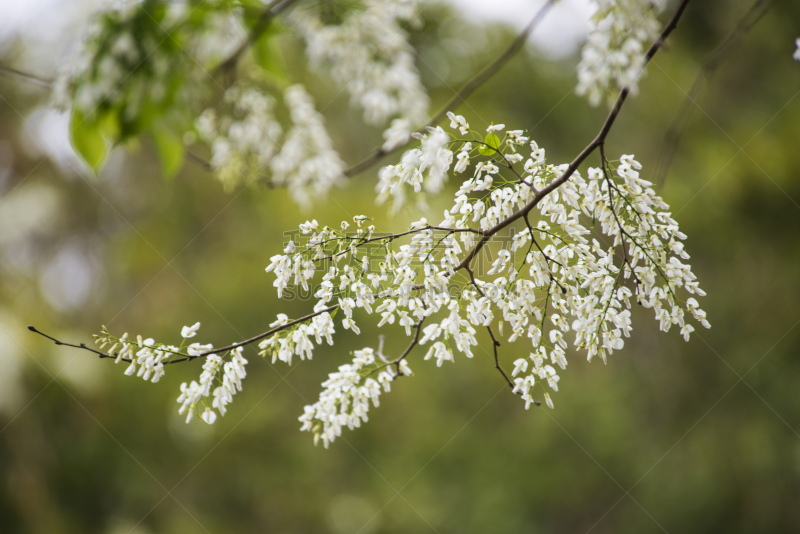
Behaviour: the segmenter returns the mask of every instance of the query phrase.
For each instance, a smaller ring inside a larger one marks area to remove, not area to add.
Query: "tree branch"
[[[531,33],[539,24],[556,0],[548,0],[539,10],[528,24],[504,52],[477,74],[464,83],[458,91],[431,119],[418,133],[424,133],[428,127],[432,127],[439,123],[446,115],[448,111],[453,111],[458,105],[469,97],[473,92],[490,78],[514,56],[524,44]],[[409,143],[405,143],[388,150],[380,148],[371,155],[359,162],[344,171],[344,176],[350,178],[370,168],[384,157],[405,147]]]
[[[502,368],[499,363],[498,350],[500,343],[496,338],[490,325],[486,327],[491,337],[493,344],[494,359],[495,363],[495,367],[500,373],[507,383],[512,390],[512,392],[515,387],[515,385],[506,373]],[[533,403],[538,406],[542,405],[540,401],[533,400]],[[520,392],[515,394],[521,394]]]
[[[408,235],[419,233],[423,231],[432,230],[445,231],[448,235],[458,233],[467,232],[482,235],[482,231],[471,228],[449,228],[437,226],[428,225],[399,233],[380,236],[362,240],[357,243],[354,247],[360,247],[364,245],[378,241],[392,241],[401,237]],[[331,260],[339,256],[348,254],[350,250],[346,249],[331,255],[319,258],[311,259],[315,262]],[[312,248],[308,248],[303,252],[308,252]]]
[[[203,352],[195,356],[187,355],[183,355],[182,357],[163,362],[165,365],[189,361],[214,354],[218,354],[251,344],[280,331],[308,320],[323,313],[332,311],[340,306],[336,304],[273,328],[265,332],[251,338],[226,346]],[[36,329],[32,324],[27,328],[33,332],[53,341],[56,345],[62,345],[82,349],[93,353],[97,355],[101,358],[110,358],[117,359],[118,353],[110,354],[101,352],[89,347],[85,343],[75,344],[63,342]],[[121,361],[131,362],[130,358],[121,358]]]
[[[28,325],[28,330],[38,334],[54,342],[54,344],[59,345],[81,349],[91,352],[99,356],[99,358],[111,358],[116,359],[117,355],[107,354],[92,348],[83,343],[78,344],[74,344],[66,342],[63,342],[40,331],[32,325]],[[122,361],[130,362],[130,358],[122,358]]]
[[[338,308],[339,304],[336,304],[323,309],[278,326],[258,335],[240,342],[235,343],[231,345],[208,351],[200,354],[196,358],[207,356],[213,354],[221,353],[253,343],[284,329],[306,321],[323,313],[330,312]]]
[[[430,120],[426,125],[419,129],[417,133],[424,133],[428,127],[432,127],[439,123],[446,115],[448,111],[451,111],[470,96],[475,90],[492,76],[513,57],[524,44],[529,36],[545,16],[556,0],[547,0],[528,24],[504,52],[477,74],[468,80],[459,90]],[[380,148],[368,157],[344,170],[343,175],[348,178],[355,176],[371,167],[387,155],[394,153],[407,146],[407,142],[387,150]],[[209,162],[198,156],[192,155],[191,159],[208,170],[211,168]],[[214,72],[215,76],[218,70],[223,67],[222,63]]]
[[[492,237],[500,231],[519,219],[527,215],[541,200],[568,180],[582,163],[599,147],[604,143],[630,91],[626,87],[620,93],[615,103],[604,122],[598,134],[569,165],[562,175],[536,194],[532,200],[516,212],[493,227],[483,231],[483,237],[465,257],[459,265],[454,268],[454,273],[470,265],[471,261]],[[656,40],[647,51],[644,60],[643,67],[650,61],[655,54],[663,45],[666,39],[676,27],[690,0],[682,0],[673,15]],[[418,285],[413,288],[418,289],[422,287]]]
[[[415,335],[411,342],[400,356],[394,360],[389,363],[394,364],[396,368],[396,376],[402,376],[402,372],[400,370],[400,362],[406,358],[411,351],[419,342],[420,334],[423,322],[425,318],[423,317],[420,321],[416,323],[415,328]]]
[[[734,28],[708,57],[665,134],[661,148],[655,177],[653,181],[657,186],[663,184],[682,135],[687,125],[692,112],[696,103],[696,98],[704,86],[706,81],[730,54],[745,36],[768,11],[773,6],[773,0],[756,0],[749,10],[742,17]]]
[[[482,235],[481,239],[452,271],[454,273],[465,268],[471,272],[470,264],[472,260],[488,241],[497,233],[519,219],[525,217],[542,199],[567,181],[594,150],[603,145],[629,93],[629,89],[625,88],[621,91],[619,96],[597,135],[568,166],[564,173],[534,196],[534,198],[516,212],[490,229],[475,232]],[[175,363],[194,359],[213,354],[221,353],[253,343],[279,331],[308,320],[323,313],[332,311],[339,307],[336,304],[274,328],[256,336],[234,344],[205,352],[197,356],[187,356],[164,363]],[[645,65],[661,47],[666,39],[676,27],[690,0],[681,0],[672,17],[645,56]],[[115,358],[115,356],[97,351],[88,347],[84,344],[76,345],[62,342],[41,332],[32,326],[28,329],[45,337],[58,344],[83,349],[94,353],[103,358]],[[419,332],[422,321],[416,324],[417,330],[415,338],[399,359],[392,362],[398,364],[418,342]],[[489,329],[494,345],[496,365],[500,368],[497,353],[499,343],[494,336],[493,332]],[[500,369],[507,381],[511,383],[505,372]],[[415,285],[412,289],[420,289],[425,286]],[[410,231],[395,235],[406,235],[414,231]],[[445,229],[450,232],[455,229]]]
[[[44,77],[31,73],[14,68],[6,65],[0,64],[0,73],[16,76],[20,79],[38,87],[51,88],[53,81],[52,79]]]
[[[264,10],[259,18],[250,31],[248,35],[230,55],[212,70],[212,75],[215,77],[221,74],[225,74],[234,68],[243,54],[254,44],[268,27],[273,18],[297,0],[275,0]]]
[[[491,236],[509,225],[533,209],[543,198],[566,182],[574,173],[577,169],[598,147],[604,143],[618,116],[620,111],[630,92],[629,88],[625,88],[620,93],[614,105],[597,135],[570,164],[562,175],[540,191],[528,204],[509,217],[492,228],[483,232],[486,237]],[[651,46],[645,56],[643,66],[647,64],[663,45],[666,39],[676,27],[690,0],[682,0],[673,15],[656,40]],[[478,246],[483,247],[483,239]]]
[[[201,166],[204,170],[209,171],[213,171],[213,167],[210,162],[190,151],[186,149],[185,153],[187,158],[188,159]]]

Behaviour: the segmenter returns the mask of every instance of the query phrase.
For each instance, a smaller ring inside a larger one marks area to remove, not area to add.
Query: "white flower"
[[[462,147],[456,157],[457,158],[457,162],[454,168],[454,173],[460,173],[464,172],[467,168],[470,162],[470,158],[469,153],[472,147],[470,142],[466,142]]]
[[[469,131],[469,125],[463,116],[454,114],[448,110],[447,116],[450,120],[450,128],[455,129],[457,127],[462,135],[466,135]]]
[[[211,408],[207,407],[201,417],[202,417],[203,421],[210,425],[214,423],[217,417],[216,412],[214,412]]]
[[[398,322],[400,326],[405,327],[406,335],[409,336],[411,335],[411,327],[415,325],[413,318],[408,316],[408,311],[400,311],[399,314],[400,318]]]
[[[307,221],[304,223],[299,225],[300,230],[304,234],[308,234],[317,229],[319,225],[316,219],[311,221]]]
[[[357,226],[360,228],[364,222],[371,220],[370,218],[364,215],[357,215],[353,217],[353,221],[356,222]]]
[[[345,329],[349,329],[353,331],[356,335],[360,334],[360,330],[352,319],[348,318],[345,318],[342,322],[342,324]]]
[[[285,314],[281,313],[277,315],[277,320],[269,324],[270,328],[274,328],[278,326],[286,324],[288,321],[288,316]]]
[[[204,353],[213,349],[213,345],[209,344],[204,345],[199,343],[193,343],[187,348],[187,352],[190,356],[194,356],[196,357],[201,355]]]
[[[390,128],[384,131],[383,134],[385,141],[381,148],[385,151],[390,151],[397,147],[404,145],[410,140],[412,131],[410,122],[407,119],[400,118],[392,120]]]
[[[453,361],[453,355],[451,351],[444,343],[440,342],[436,342],[429,350],[426,354],[424,358],[426,361],[434,357],[437,361],[437,366],[441,367],[444,361]]]
[[[488,127],[487,128],[486,130],[488,133],[501,131],[505,128],[505,124],[493,124]]]
[[[344,164],[339,157],[324,125],[324,119],[316,110],[312,99],[303,86],[298,83],[287,88],[284,93],[284,101],[290,112],[292,127],[286,134],[285,141],[278,154],[272,158],[264,158],[264,164],[268,164],[271,171],[273,184],[288,186],[290,194],[295,201],[304,206],[308,205],[313,197],[324,197],[332,186],[340,183],[343,178]]]
[[[201,325],[200,322],[198,322],[191,326],[185,326],[182,328],[181,335],[184,338],[191,338],[195,336]]]

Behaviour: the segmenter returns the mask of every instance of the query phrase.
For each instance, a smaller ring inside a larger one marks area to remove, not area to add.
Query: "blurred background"
[[[330,226],[361,213],[374,216],[379,229],[396,229],[423,215],[410,209],[392,220],[374,202],[377,167],[365,172],[305,213],[282,191],[251,187],[224,193],[218,181],[189,161],[173,181],[163,181],[152,145],[115,149],[98,177],[81,164],[67,142],[67,116],[52,110],[45,85],[4,73],[0,78],[0,531],[7,533],[273,532],[278,533],[523,532],[527,533],[800,532],[800,203],[798,128],[800,121],[800,64],[791,59],[800,30],[800,3],[776,0],[711,75],[695,98],[669,168],[664,172],[664,138],[706,60],[752,5],[752,1],[692,1],[679,27],[649,67],[639,95],[627,102],[606,146],[611,157],[634,152],[646,178],[656,180],[686,234],[693,267],[708,295],[702,302],[714,327],[684,343],[676,331],[661,334],[649,311],[637,312],[631,341],[605,365],[573,354],[552,409],[527,410],[507,389],[485,351],[441,369],[421,360],[421,348],[409,357],[416,376],[396,382],[366,425],[324,449],[298,428],[302,407],[316,400],[322,381],[356,349],[375,344],[379,331],[363,320],[360,339],[347,333],[309,362],[274,367],[251,351],[244,390],[216,425],[184,424],[175,401],[180,383],[198,376],[199,364],[173,368],[157,386],[123,376],[123,368],[73,349],[59,348],[26,330],[28,323],[70,342],[89,341],[100,326],[177,341],[181,326],[202,321],[202,339],[221,345],[262,332],[279,311],[298,317],[309,303],[278,301],[265,267],[284,241],[283,232],[312,217]],[[458,109],[477,130],[492,121],[530,130],[552,162],[568,162],[595,135],[607,112],[574,95],[575,69],[590,10],[584,2],[562,2],[523,51]],[[424,26],[413,34],[419,68],[436,110],[462,82],[497,56],[537,9],[539,2],[474,2],[430,2],[423,11]],[[0,5],[0,63],[50,78],[69,54],[98,2],[38,0]],[[299,60],[291,63],[292,75],[308,83],[343,159],[355,163],[381,142],[379,130],[361,125],[360,115],[325,77],[305,73]],[[505,365],[528,353],[522,343],[500,348]],[[436,218],[457,186],[452,180],[448,191],[429,203]],[[389,329],[389,347],[405,346],[404,335]],[[285,40],[286,54],[300,54],[297,41]]]

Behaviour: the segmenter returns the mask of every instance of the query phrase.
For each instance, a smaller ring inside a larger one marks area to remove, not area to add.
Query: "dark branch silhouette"
[[[15,76],[22,80],[35,86],[50,89],[54,80],[48,78],[24,71],[8,66],[0,64],[0,74],[10,75]]]
[[[687,125],[696,104],[696,100],[708,79],[731,53],[746,35],[767,12],[773,6],[773,0],[757,0],[739,21],[735,27],[723,40],[711,54],[701,68],[698,75],[666,132],[661,148],[653,182],[657,187],[663,184],[670,167],[681,137]]]

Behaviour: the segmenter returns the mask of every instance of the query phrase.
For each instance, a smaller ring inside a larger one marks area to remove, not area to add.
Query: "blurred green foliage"
[[[31,115],[48,97],[7,77],[0,80],[0,378],[0,532],[106,532],[273,532],[277,533],[522,532],[530,533],[793,532],[800,531],[800,402],[800,328],[800,192],[797,126],[800,122],[800,67],[792,59],[800,4],[785,0],[776,3],[706,84],[661,190],[686,234],[694,268],[708,294],[703,303],[714,326],[685,344],[674,331],[663,335],[647,310],[637,310],[631,341],[605,365],[572,357],[553,409],[525,409],[507,390],[485,352],[440,369],[421,360],[422,348],[409,357],[416,376],[398,381],[367,424],[324,451],[298,430],[303,405],[314,401],[321,381],[357,348],[374,343],[380,331],[363,322],[360,338],[346,332],[311,362],[275,367],[249,350],[250,370],[243,392],[214,426],[184,424],[175,404],[179,383],[197,375],[199,366],[175,367],[157,386],[123,376],[121,367],[75,350],[55,347],[24,329],[29,322],[71,341],[87,340],[100,326],[176,340],[182,325],[202,321],[205,339],[222,344],[263,331],[278,311],[300,316],[309,302],[278,301],[264,268],[284,240],[283,233],[312,216],[327,225],[365,212],[380,229],[400,228],[418,215],[410,211],[392,219],[373,203],[376,168],[364,173],[310,213],[300,213],[284,191],[250,187],[225,195],[213,177],[187,163],[172,182],[161,180],[155,151],[147,143],[134,153],[115,148],[97,179],[32,149]],[[530,49],[519,55],[459,109],[475,127],[489,121],[528,129],[553,162],[570,160],[594,136],[606,113],[573,95],[575,57],[553,62]],[[609,156],[635,152],[647,175],[655,172],[663,137],[704,59],[750,5],[737,2],[692,2],[668,49],[656,55],[638,96],[628,101],[608,141]],[[493,58],[514,35],[509,29],[468,25],[447,9],[431,5],[425,12],[426,26],[414,39],[420,53],[418,64],[435,103],[444,102],[464,79]],[[380,142],[379,131],[365,127],[333,84],[303,71],[300,49],[288,39],[281,50],[290,76],[309,84],[345,161],[356,161]],[[83,301],[74,296],[81,269],[91,273]],[[500,357],[508,364],[526,350],[503,344]],[[403,334],[387,330],[389,348],[405,346]],[[430,201],[433,214],[447,207],[447,193]]]
[[[71,112],[71,144],[84,161],[97,173],[104,161],[108,147],[130,142],[147,133],[155,146],[164,176],[171,179],[179,169],[184,159],[182,135],[193,127],[192,122],[204,97],[224,89],[217,70],[223,59],[218,52],[200,53],[205,39],[205,47],[213,46],[214,25],[227,16],[239,14],[245,32],[262,23],[263,4],[258,0],[195,0],[179,3],[162,0],[144,0],[118,10],[108,10],[95,18],[87,41],[86,57],[78,60],[78,64],[86,63],[86,68],[69,79],[66,90],[74,100]],[[282,65],[274,44],[276,23],[261,34],[254,47],[257,63],[269,73],[280,77]],[[210,88],[194,82],[199,77],[208,78]]]

